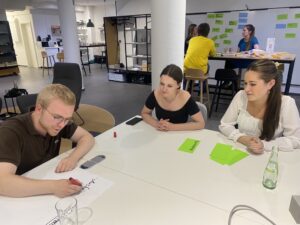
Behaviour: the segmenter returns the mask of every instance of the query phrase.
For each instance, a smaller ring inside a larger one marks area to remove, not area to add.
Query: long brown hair
[[[251,50],[250,47],[251,49],[251,39],[254,37],[255,33],[255,27],[251,24],[247,24],[243,27],[246,28],[250,33],[251,31],[250,36],[250,37],[248,41],[247,43],[246,41],[246,51]]]
[[[253,62],[248,66],[247,71],[252,71],[256,72],[260,75],[260,79],[264,80],[265,84],[269,82],[273,79],[275,80],[275,84],[270,90],[266,104],[266,109],[263,118],[263,127],[260,139],[270,141],[273,137],[276,130],[279,124],[280,112],[282,99],[281,90],[281,78],[282,74],[278,71],[276,66],[274,62],[270,60],[258,60]]]

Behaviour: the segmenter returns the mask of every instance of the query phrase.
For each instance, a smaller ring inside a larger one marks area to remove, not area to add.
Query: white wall
[[[151,0],[118,0],[117,3],[117,14],[118,16],[125,15],[147,14],[149,14],[151,13]]]
[[[48,34],[49,35],[51,36],[51,41],[56,41],[56,38],[61,38],[61,36],[53,36],[51,32],[51,25],[60,25],[58,13],[58,10],[49,9],[47,10],[35,9],[31,11],[35,33],[35,39],[39,34],[41,37],[42,38],[46,38]]]

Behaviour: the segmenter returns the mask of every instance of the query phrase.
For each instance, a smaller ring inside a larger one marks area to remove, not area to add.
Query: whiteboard
[[[242,29],[245,24],[253,24],[255,27],[255,35],[259,42],[260,49],[266,50],[267,37],[275,37],[275,47],[274,51],[291,53],[296,54],[296,58],[290,92],[293,93],[300,93],[300,73],[300,62],[296,61],[298,56],[300,58],[300,8],[295,8],[293,9],[286,8],[282,9],[275,9],[252,11],[241,11],[218,13],[211,13],[191,15],[187,15],[186,20],[187,28],[189,24],[194,23],[198,25],[205,22],[209,24],[211,29],[210,31],[209,38],[213,39],[216,44],[216,48],[218,52],[224,52],[224,50],[230,48],[236,52],[238,43],[242,37]],[[210,63],[213,71],[223,66],[218,62],[211,62]],[[283,81],[285,84],[287,74],[288,66],[286,63]]]

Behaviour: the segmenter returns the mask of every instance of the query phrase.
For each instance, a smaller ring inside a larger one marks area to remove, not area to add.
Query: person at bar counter
[[[198,35],[197,26],[196,24],[190,24],[188,28],[188,32],[187,36],[185,40],[184,50],[184,54],[186,54],[189,44],[189,42],[192,37],[196,37]]]
[[[164,68],[161,73],[160,78],[160,83],[159,88],[153,91],[148,97],[144,106],[142,110],[141,115],[144,121],[152,126],[158,130],[163,131],[188,130],[195,130],[204,128],[205,124],[203,117],[196,103],[192,98],[189,92],[181,89],[181,84],[183,77],[182,71],[177,65],[171,64]],[[152,111],[155,109],[157,120],[152,115]],[[193,121],[188,122],[189,115]]]
[[[271,150],[273,146],[278,146],[279,150],[284,151],[291,151],[300,148],[300,121],[298,109],[293,98],[281,94],[281,80],[282,74],[278,71],[274,62],[269,60],[259,60],[251,63],[247,69],[245,76],[244,90],[239,91],[235,96],[223,117],[219,126],[220,131],[231,140],[242,143],[252,152],[258,154]]]
[[[190,39],[188,48],[184,60],[184,69],[200,69],[202,70],[204,74],[206,74],[208,70],[208,57],[216,54],[215,44],[214,41],[208,38],[207,37],[210,31],[210,27],[209,24],[205,23],[201,23],[198,27],[198,36],[194,37]]]
[[[239,41],[238,48],[238,52],[244,51],[248,51],[254,49],[259,49],[259,43],[256,37],[255,36],[255,28],[252,24],[248,24],[243,27],[242,36],[244,37]]]
[[[255,36],[255,28],[252,24],[248,24],[243,27],[242,36],[244,37],[239,41],[238,46],[237,52],[241,52],[248,51],[255,49],[259,49],[259,44],[258,40]],[[251,62],[249,62],[241,60],[233,60],[227,59],[224,67],[230,69],[241,68],[239,69],[247,68]],[[239,73],[241,76],[241,71]]]
[[[0,195],[14,197],[22,197],[38,195],[53,194],[59,197],[63,197],[80,192],[82,188],[80,185],[75,185],[67,179],[55,180],[40,180],[28,178],[21,175],[26,172],[57,156],[59,153],[61,138],[69,138],[77,144],[74,150],[67,156],[60,161],[54,170],[58,173],[73,170],[76,166],[79,160],[91,149],[94,144],[94,139],[87,131],[71,122],[76,100],[73,92],[65,86],[60,84],[52,84],[45,87],[38,95],[34,111],[14,117],[4,122],[0,125]]]

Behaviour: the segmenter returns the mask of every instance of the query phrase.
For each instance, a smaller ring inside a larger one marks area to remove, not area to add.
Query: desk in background
[[[210,153],[216,143],[230,144],[242,150],[245,148],[240,144],[234,144],[218,132],[209,130],[193,131],[159,132],[142,121],[134,126],[130,126],[123,123],[112,129],[96,137],[96,143],[92,151],[87,154],[81,162],[100,154],[106,155],[106,159],[90,169],[91,173],[97,174],[105,179],[112,181],[113,185],[90,205],[93,211],[92,217],[84,224],[88,225],[97,224],[134,225],[146,224],[173,225],[196,225],[203,224],[226,225],[230,211],[236,204],[247,204],[256,208],[272,219],[278,224],[296,224],[288,210],[292,194],[299,194],[300,181],[297,177],[300,169],[300,151],[279,153],[279,175],[277,188],[271,191],[263,187],[262,182],[263,172],[268,161],[269,153],[261,155],[251,155],[231,166],[223,166],[209,159]],[[57,198],[53,196],[41,196],[22,199],[12,199],[0,197],[0,213],[2,224],[38,224],[35,219],[46,213],[55,213],[54,203]],[[233,224],[251,225],[256,224],[266,224],[266,221],[251,212],[244,212],[235,216]],[[49,170],[53,170],[62,154],[60,156],[30,171],[27,176],[35,178],[42,178]],[[186,138],[193,138],[201,141],[194,154],[182,152],[177,150]],[[113,137],[113,132],[117,132],[117,138]]]
[[[88,65],[89,69],[89,72],[91,72],[90,65],[89,49],[90,48],[100,47],[104,47],[104,51],[106,56],[106,44],[104,43],[100,43],[98,44],[82,45],[80,45],[81,50],[82,49],[85,49],[87,53],[87,60],[85,63],[82,59],[84,65]],[[83,54],[81,51],[81,56],[82,58]]]
[[[296,59],[296,55],[294,54],[289,54],[289,58],[268,58],[271,60],[275,62],[286,64],[289,64],[289,66],[286,83],[285,86],[284,94],[287,95],[289,94],[290,87],[292,78],[295,61]],[[232,55],[209,56],[209,60],[219,60],[224,61],[228,60],[237,61],[250,61],[250,62],[262,59],[263,58],[259,57],[249,56],[245,54],[241,56],[239,55],[236,56],[231,54]]]

